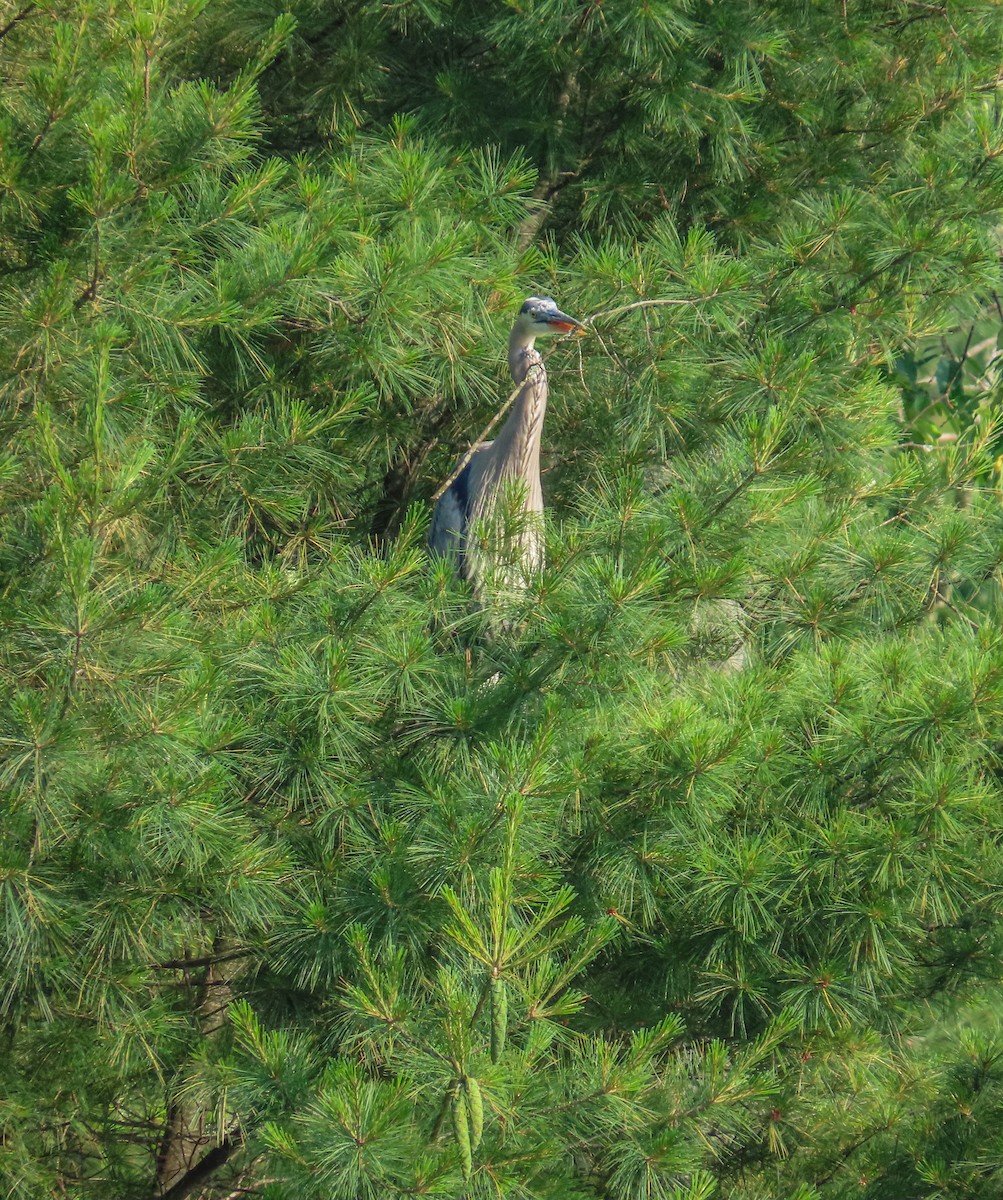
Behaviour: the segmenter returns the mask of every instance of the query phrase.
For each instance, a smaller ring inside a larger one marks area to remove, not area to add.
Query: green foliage
[[[999,1004],[1003,686],[997,358],[1000,26],[995,6],[651,4],[238,4],[223,0],[61,0],[0,15],[0,425],[0,1047],[0,1180],[10,1197],[206,1196],[730,1200],[997,1196],[1002,1149]],[[547,561],[503,637],[423,544],[429,496],[508,391],[501,346],[514,308],[526,293],[551,291],[595,333],[547,355],[552,395],[546,435]]]

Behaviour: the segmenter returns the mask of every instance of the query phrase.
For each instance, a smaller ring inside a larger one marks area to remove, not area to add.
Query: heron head
[[[517,320],[527,334],[533,337],[549,336],[574,331],[584,332],[584,326],[576,319],[562,312],[552,298],[532,296],[526,299],[521,308]]]

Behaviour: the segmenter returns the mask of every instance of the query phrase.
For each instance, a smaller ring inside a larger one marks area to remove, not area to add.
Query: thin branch
[[[691,307],[716,298],[719,293],[715,291],[709,295],[684,299],[662,299],[642,300],[597,313],[590,317],[586,318],[583,324],[590,325],[598,321],[606,321],[623,315],[633,310],[660,307]]]
[[[956,361],[955,369],[950,377],[948,381],[947,386],[944,390],[944,399],[950,407],[950,403],[947,393],[961,378],[970,350],[976,324],[974,320],[970,323],[970,327],[964,348],[960,359]]]
[[[839,1153],[831,1169],[828,1173],[814,1181],[814,1187],[820,1188],[832,1180],[839,1170],[845,1166],[848,1161],[856,1152],[881,1133],[885,1132],[890,1127],[886,1124],[877,1127],[862,1136]]]
[[[34,10],[36,6],[33,3],[26,6],[9,21],[8,24],[0,28],[0,40],[3,40],[14,27],[29,16]]]
[[[530,369],[525,379],[513,389],[502,406],[462,457],[446,480],[432,496],[433,503],[439,500],[466,467],[481,444],[490,433],[512,405],[531,378],[533,373],[542,369],[539,364],[534,364]],[[553,352],[552,347],[547,356]]]
[[[854,281],[853,286],[832,302],[823,306],[804,320],[793,326],[792,332],[799,332],[820,320],[845,307],[859,295],[871,282],[885,273],[893,271],[919,252],[915,250],[907,250],[901,252],[885,265],[875,268],[861,278]]]
[[[723,511],[735,500],[746,491],[762,472],[761,468],[755,467],[744,476],[731,488],[729,492],[712,507],[701,522],[692,529],[686,531],[686,536],[667,549],[660,552],[663,560],[672,560],[677,553],[685,549],[687,545],[693,546],[694,540],[693,535],[710,526]],[[656,491],[656,496],[661,491]]]
[[[944,605],[957,616],[964,621],[966,621],[973,632],[978,632],[981,628],[980,624],[961,610],[943,594],[938,594],[936,601]]]
[[[101,236],[101,221],[99,216],[95,223],[94,263],[91,278],[84,290],[77,298],[74,303],[74,309],[78,310],[86,303],[97,299],[100,276]]]
[[[217,955],[207,955],[202,957],[170,960],[152,964],[152,969],[157,970],[192,969],[213,965],[249,956],[253,952],[249,949],[241,949]]]
[[[36,135],[29,147],[28,152],[29,155],[34,154],[38,149],[56,120],[56,115],[50,111],[47,114],[46,120],[43,126]]]
[[[238,1186],[231,1190],[223,1200],[237,1200],[238,1197],[252,1195],[260,1195],[262,1189],[268,1185],[283,1182],[279,1177],[266,1177],[255,1181],[253,1186]]]
[[[707,522],[713,521],[729,505],[740,495],[744,492],[761,473],[760,468],[755,467],[735,485],[725,497],[718,501],[707,516]]]

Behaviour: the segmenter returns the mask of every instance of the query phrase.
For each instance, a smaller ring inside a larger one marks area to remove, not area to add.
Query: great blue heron
[[[428,541],[431,551],[455,558],[460,575],[470,581],[476,597],[482,602],[525,587],[528,577],[542,566],[543,553],[541,520],[543,501],[540,471],[541,434],[549,391],[543,359],[533,346],[537,338],[584,329],[580,322],[560,310],[551,298],[531,296],[524,302],[511,330],[508,348],[509,366],[515,385],[521,385],[511,411],[495,440],[478,445],[468,462],[435,504]]]

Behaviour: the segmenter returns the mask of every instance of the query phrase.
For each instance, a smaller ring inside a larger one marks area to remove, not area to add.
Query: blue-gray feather
[[[470,483],[471,471],[471,464],[469,461],[464,468],[452,483],[450,490],[454,493],[457,503],[463,514],[465,523],[469,520],[471,509]]]
[[[464,562],[464,548],[466,531],[470,520],[473,499],[470,494],[471,464],[469,461],[464,468],[435,504],[428,539],[428,547],[434,554],[454,558],[460,575],[465,577]]]

